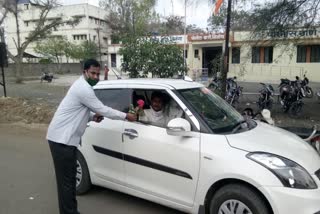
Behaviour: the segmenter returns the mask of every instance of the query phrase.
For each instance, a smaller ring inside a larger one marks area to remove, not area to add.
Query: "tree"
[[[163,31],[164,33],[169,35],[176,34],[183,34],[184,32],[184,20],[183,22],[184,17],[180,16],[169,16],[165,18],[165,22],[163,22]]]
[[[98,55],[99,51],[97,45],[92,41],[84,41],[80,44],[75,44],[69,43],[68,47],[69,48],[64,51],[72,58],[80,61],[84,61],[91,58],[96,58]]]
[[[197,26],[198,25],[193,24],[191,25],[187,25],[186,30],[187,33],[190,34],[205,33],[205,31]]]
[[[129,73],[130,78],[139,77],[147,77],[150,72],[153,77],[158,77],[163,78],[172,77],[175,75],[184,74],[186,71],[183,60],[182,53],[182,49],[178,46],[174,44],[162,44],[157,40],[152,39],[152,37],[141,39],[133,38],[135,39],[128,39],[125,41],[123,46],[120,50],[120,52],[123,56],[122,70]]]
[[[57,64],[57,70],[60,71],[61,71],[61,57],[65,55],[66,51],[65,50],[68,45],[67,39],[63,37],[52,37],[47,39],[39,41],[38,41],[35,48],[34,47],[35,52],[39,53],[46,57],[48,59],[50,59],[56,62]]]
[[[320,8],[320,0],[294,0],[290,1],[286,0],[267,0],[260,3],[254,0],[242,0],[238,1],[233,1],[233,10],[231,14],[231,28],[234,30],[250,30],[256,32],[268,29],[269,30],[284,30],[290,28],[302,27],[306,28],[318,25],[320,24],[320,15],[318,12]],[[226,6],[223,5],[218,16],[213,16],[209,18],[208,22],[212,29],[220,29],[224,27],[226,12]]]
[[[270,0],[264,4],[256,4],[252,12],[252,23],[255,23],[256,30],[273,29],[279,30],[291,28],[301,27],[308,28],[320,24],[320,16],[319,12],[320,6],[320,0],[298,0],[290,1],[286,0],[270,1]]]
[[[4,8],[4,5],[9,3],[6,2],[8,1],[0,1],[0,8],[1,6],[0,13],[0,26],[1,26],[4,20],[5,19],[8,12],[8,11],[5,6]]]
[[[156,0],[138,0],[134,1],[130,0],[102,0],[101,4],[108,12],[108,16],[106,17],[108,25],[112,30],[112,36],[113,40],[120,40],[125,37],[130,36],[145,36],[148,32],[148,25],[151,21],[157,17],[156,13],[154,11],[154,7],[156,3]]]
[[[248,11],[241,9],[243,10],[233,10],[231,14],[231,30],[235,31],[238,30],[248,30],[246,31],[252,30],[254,26],[253,25],[252,26],[250,13]],[[208,20],[208,26],[210,30],[210,31],[219,32],[223,32],[225,29],[226,20],[227,12],[227,7],[223,6],[220,11],[220,12],[216,17],[215,15],[211,16]]]
[[[28,37],[23,41],[21,37],[20,26],[20,13],[22,13],[18,6],[18,1],[11,2],[11,4],[5,4],[4,6],[6,10],[13,15],[16,23],[16,30],[17,40],[13,42],[15,42],[17,53],[17,55],[13,55],[9,50],[8,55],[10,59],[14,61],[16,65],[16,72],[15,74],[16,78],[16,82],[19,83],[23,81],[22,65],[23,61],[23,56],[24,52],[31,43],[39,40],[44,38],[49,35],[54,28],[58,27],[63,24],[73,25],[77,24],[80,20],[79,18],[72,18],[68,20],[62,20],[63,14],[56,18],[52,19],[47,19],[49,12],[54,9],[58,6],[57,0],[35,0],[31,2],[32,6],[37,9],[39,13],[37,22],[35,22],[34,30],[30,31]]]

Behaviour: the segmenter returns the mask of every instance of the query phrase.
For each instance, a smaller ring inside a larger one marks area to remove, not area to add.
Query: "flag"
[[[216,0],[215,8],[214,11],[214,15],[217,15],[221,6],[223,2],[223,0]]]

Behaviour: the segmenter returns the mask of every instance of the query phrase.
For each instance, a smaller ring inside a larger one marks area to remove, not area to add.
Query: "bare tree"
[[[36,8],[39,12],[39,17],[37,21],[33,30],[29,34],[25,41],[22,41],[20,28],[19,21],[21,18],[19,15],[21,12],[18,5],[18,0],[11,0],[10,3],[4,5],[5,9],[14,16],[15,21],[16,25],[16,32],[17,38],[14,42],[17,50],[17,55],[13,55],[9,50],[8,55],[10,59],[14,61],[16,65],[16,72],[15,74],[17,83],[21,83],[23,80],[22,66],[23,60],[23,55],[25,51],[30,44],[31,43],[44,38],[50,34],[54,28],[56,28],[63,24],[75,25],[79,22],[79,18],[72,18],[68,20],[63,20],[63,13],[53,18],[48,19],[48,15],[50,11],[59,6],[56,0],[35,0],[31,2],[32,7]]]
[[[0,15],[0,26],[1,26],[4,20],[5,19],[8,12],[8,10],[7,9],[3,7],[4,3],[0,2],[0,8],[1,6]]]

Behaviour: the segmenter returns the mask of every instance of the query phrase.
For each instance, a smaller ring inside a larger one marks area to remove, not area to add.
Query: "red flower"
[[[140,98],[137,102],[139,108],[142,109],[143,109],[144,105],[144,101],[141,99]]]

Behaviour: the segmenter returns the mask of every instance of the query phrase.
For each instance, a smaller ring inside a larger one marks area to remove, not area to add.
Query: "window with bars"
[[[252,47],[252,63],[272,63],[273,61],[273,47],[271,46],[269,47]]]
[[[235,47],[233,48],[232,49],[232,63],[235,64],[239,64],[240,62],[240,47]]]
[[[298,45],[297,48],[297,63],[319,63],[320,61],[320,45]]]

